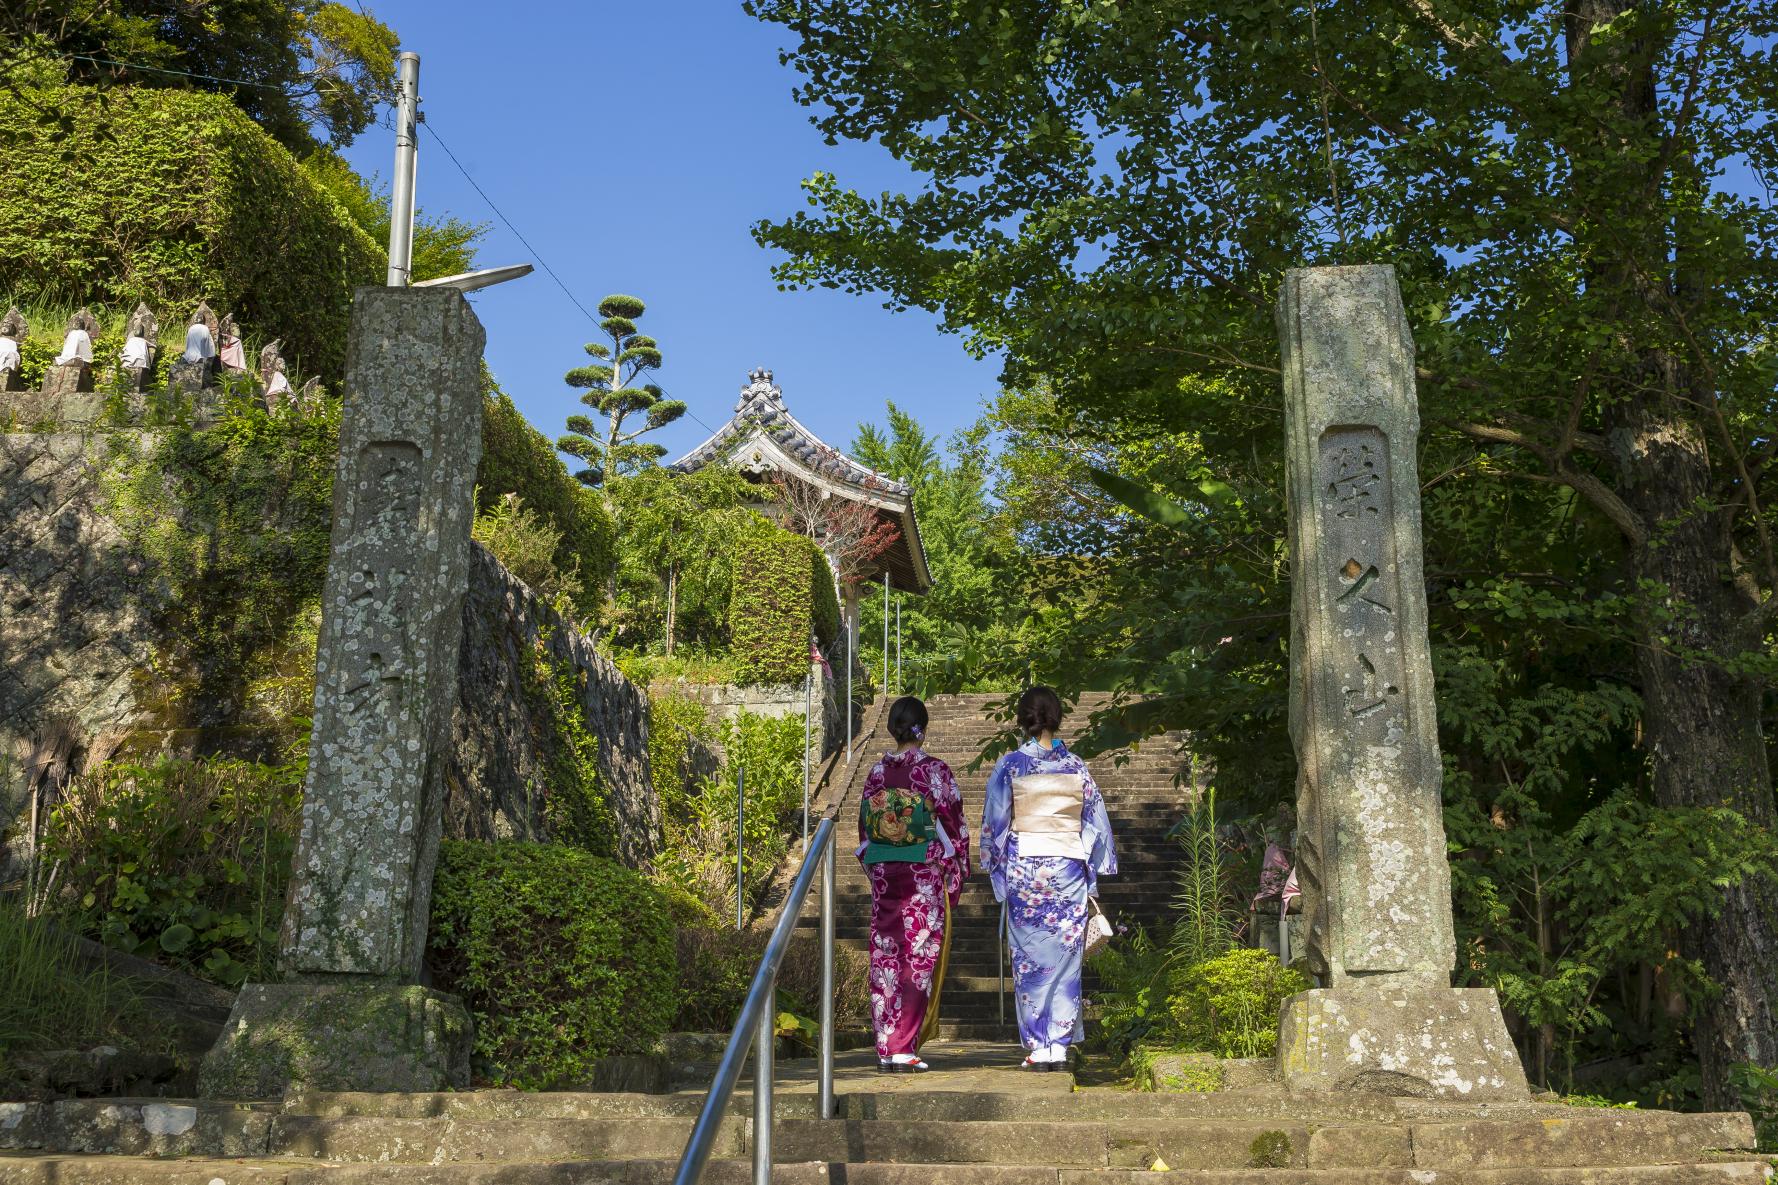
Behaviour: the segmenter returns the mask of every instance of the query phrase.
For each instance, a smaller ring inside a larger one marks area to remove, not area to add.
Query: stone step
[[[1064,1185],[1767,1185],[1772,1170],[1764,1160],[1743,1160],[1656,1165],[1431,1170],[1404,1168],[1246,1168],[1213,1170],[1181,1169],[1168,1161],[1168,1173],[1140,1169],[989,1165],[970,1163],[794,1162],[774,1158],[773,1179],[779,1185]],[[56,1156],[17,1158],[0,1155],[0,1185],[573,1185],[670,1185],[677,1165],[675,1159],[507,1164],[400,1164],[222,1160],[144,1160],[114,1156]],[[749,1160],[712,1159],[701,1179],[707,1185],[749,1185],[752,1179]]]
[[[904,1118],[779,1118],[773,1133],[774,1160],[1146,1169],[1159,1157],[1176,1170],[1267,1167],[1436,1170],[1589,1167],[1691,1163],[1722,1149],[1751,1149],[1754,1133],[1746,1115],[1582,1112],[1559,1118],[1493,1119],[1420,1123],[1317,1124],[1276,1118],[1003,1118],[988,1120],[956,1118],[954,1110],[913,1124]],[[378,1164],[522,1164],[676,1158],[690,1135],[692,1118],[643,1116],[568,1119],[424,1117],[284,1113],[224,1143],[157,1141],[154,1130],[103,1121],[40,1139],[51,1152],[177,1155],[188,1152]],[[713,1156],[739,1158],[751,1155],[751,1123],[733,1112],[720,1121]]]

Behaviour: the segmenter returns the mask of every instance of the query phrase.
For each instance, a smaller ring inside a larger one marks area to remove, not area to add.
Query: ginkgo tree
[[[584,461],[586,467],[574,475],[584,484],[603,491],[608,479],[634,473],[655,463],[666,453],[662,446],[640,440],[644,435],[678,420],[687,411],[684,402],[668,399],[658,385],[640,380],[661,366],[663,358],[656,339],[640,333],[635,321],[647,311],[644,301],[633,296],[616,294],[605,297],[599,304],[600,324],[610,343],[590,342],[583,348],[595,362],[566,372],[565,383],[585,392],[579,399],[595,415],[575,414],[567,418],[568,433],[558,439],[557,448]]]

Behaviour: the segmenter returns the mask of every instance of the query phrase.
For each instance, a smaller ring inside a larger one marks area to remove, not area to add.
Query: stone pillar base
[[[172,390],[188,394],[196,393],[212,385],[217,369],[213,361],[188,362],[181,359],[173,362],[169,369],[168,387]]]
[[[457,998],[420,986],[368,981],[326,984],[249,984],[240,992],[221,1037],[204,1060],[199,1077],[199,1092],[207,1097],[258,1099],[278,1097],[293,1087],[327,1091],[432,1092],[469,1086],[472,1032],[469,1016]]]
[[[1528,1084],[1516,1050],[1509,1037],[1496,993],[1490,989],[1350,987],[1309,990],[1285,1001],[1277,1058],[1285,1086],[1292,1091],[1347,1091],[1387,1095],[1462,1100],[1516,1100],[1529,1098]]]

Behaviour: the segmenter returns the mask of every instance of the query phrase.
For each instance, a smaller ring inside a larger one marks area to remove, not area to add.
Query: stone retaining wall
[[[182,753],[218,750],[263,759],[267,750],[241,729],[225,737],[165,733],[143,696],[140,673],[156,661],[156,583],[100,508],[103,436],[78,432],[0,434],[0,835],[15,834],[12,848],[0,846],[0,884],[18,873],[6,854],[23,850],[17,839],[29,806],[26,763],[46,759],[78,770],[107,758],[127,741],[134,749],[170,748]],[[547,839],[542,807],[552,742],[525,696],[522,675],[539,632],[547,630],[549,651],[577,672],[588,730],[599,739],[600,773],[617,810],[619,853],[632,865],[650,859],[659,845],[660,817],[647,766],[647,696],[478,545],[472,563],[445,830],[447,837]]]

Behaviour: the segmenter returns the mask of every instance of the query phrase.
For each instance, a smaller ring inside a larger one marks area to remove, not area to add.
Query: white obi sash
[[[1041,773],[1012,778],[1012,828],[1018,839],[1018,854],[1027,857],[1063,857],[1085,860],[1086,854],[1081,838],[1084,799],[1084,780],[1080,774]]]

